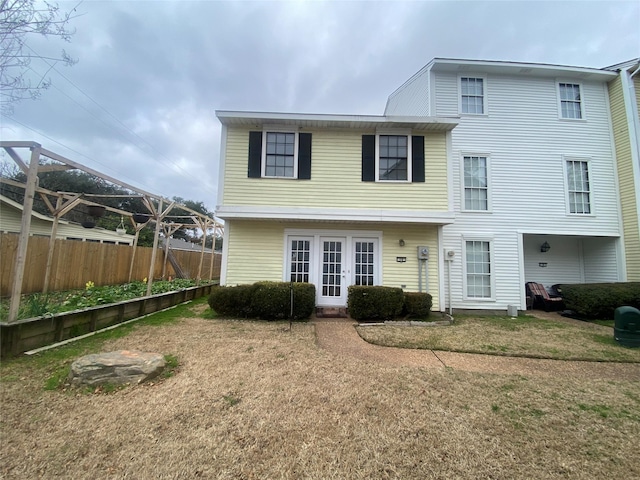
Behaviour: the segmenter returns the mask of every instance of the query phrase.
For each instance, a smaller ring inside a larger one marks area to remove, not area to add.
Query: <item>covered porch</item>
[[[522,234],[524,280],[521,286],[522,295],[529,310],[532,306],[531,298],[527,298],[525,287],[526,282],[535,282],[543,285],[548,292],[553,293],[552,286],[560,284],[615,282],[624,280],[620,238],[614,237],[577,235],[535,234]]]

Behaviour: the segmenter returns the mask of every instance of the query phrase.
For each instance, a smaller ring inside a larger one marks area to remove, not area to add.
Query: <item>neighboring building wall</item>
[[[457,252],[452,267],[453,279],[463,279],[453,282],[453,308],[505,308],[508,304],[522,305],[521,287],[519,233],[543,233],[553,235],[594,235],[618,237],[620,233],[616,184],[610,133],[606,86],[601,82],[581,82],[586,121],[559,120],[556,79],[500,75],[482,75],[486,79],[487,115],[461,115],[460,123],[452,133],[452,168],[455,223],[444,227],[444,246]],[[467,240],[483,240],[492,242],[492,271],[495,283],[494,296],[491,300],[464,299],[464,245]],[[464,155],[483,155],[489,158],[489,212],[462,212],[464,185],[462,165]],[[565,156],[588,159],[593,215],[569,215],[567,205]],[[438,72],[435,76],[437,105],[434,114],[443,116],[458,115],[458,75]],[[474,76],[473,71],[464,74]]]
[[[289,222],[242,220],[230,220],[225,223],[227,238],[224,248],[228,249],[225,285],[247,284],[262,280],[277,281],[285,280],[285,229],[304,229],[317,232],[330,231],[380,231],[382,235],[382,286],[404,287],[405,291],[418,291],[418,271],[417,246],[428,246],[430,250],[430,258],[428,262],[428,291],[433,297],[433,310],[439,310],[439,280],[438,271],[439,255],[437,226],[389,224],[360,224],[324,222]],[[397,262],[396,257],[406,257],[406,262]],[[404,248],[399,245],[399,239],[406,241]]]
[[[114,231],[99,228],[89,229],[85,229],[81,225],[71,224],[66,221],[61,221],[58,226],[56,238],[61,239],[79,239],[131,245],[135,236],[126,234],[121,236]],[[19,233],[21,228],[22,216],[23,211],[3,202],[0,208],[0,231],[7,233]],[[53,220],[45,220],[34,215],[31,219],[30,234],[32,235],[49,237],[51,235]]]
[[[248,206],[252,205],[302,207],[419,210],[448,211],[446,135],[414,131],[414,135],[425,135],[425,183],[362,182],[362,135],[376,133],[350,130],[340,131],[312,131],[311,180],[247,178],[249,129],[228,127],[227,132],[224,190],[222,206]]]
[[[395,92],[389,98],[385,110],[385,115],[391,116],[396,115],[426,116],[430,116],[430,106],[429,97],[423,93],[430,90],[428,66],[417,73]]]
[[[615,240],[610,238],[596,237],[591,237],[582,239],[582,248],[584,255],[584,274],[586,283],[614,282],[620,280],[616,266],[617,264],[617,254]]]
[[[609,89],[611,112],[616,154],[624,237],[627,277],[628,281],[640,281],[640,233],[639,216],[637,200],[637,191],[640,187],[640,181],[634,171],[632,148],[629,135],[629,126],[621,76],[609,83]],[[640,80],[635,80],[636,102],[640,106]],[[627,75],[623,70],[620,75]]]

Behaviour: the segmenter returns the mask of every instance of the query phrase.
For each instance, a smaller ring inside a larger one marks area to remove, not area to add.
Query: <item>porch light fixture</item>
[[[399,242],[400,247],[404,247],[405,245],[405,241],[402,239],[400,239]]]
[[[550,246],[548,242],[546,241],[541,245],[540,250],[540,252],[545,253],[549,251],[550,250]]]

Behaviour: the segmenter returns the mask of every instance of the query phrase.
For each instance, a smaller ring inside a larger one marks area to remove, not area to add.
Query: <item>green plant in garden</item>
[[[133,282],[121,285],[95,286],[94,282],[90,281],[85,284],[85,289],[57,292],[51,292],[47,294],[36,293],[22,296],[18,317],[20,319],[35,317],[85,308],[138,298],[146,295],[147,286],[145,282]],[[197,285],[196,280],[184,279],[177,279],[170,281],[165,280],[155,282],[152,286],[152,294],[158,294],[192,287]],[[3,299],[0,303],[0,321],[8,316],[9,299]]]

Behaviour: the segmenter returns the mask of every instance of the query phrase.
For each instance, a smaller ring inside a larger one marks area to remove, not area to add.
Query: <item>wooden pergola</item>
[[[48,290],[50,273],[59,218],[81,204],[99,207],[129,218],[135,230],[135,236],[131,261],[129,280],[130,282],[140,230],[149,222],[140,223],[133,220],[134,213],[101,204],[100,199],[121,197],[140,198],[148,212],[150,222],[155,222],[155,229],[152,254],[147,283],[146,295],[150,296],[155,272],[155,262],[161,230],[167,239],[180,228],[199,228],[205,234],[212,229],[214,237],[222,236],[224,226],[214,218],[209,217],[186,206],[145,191],[85,166],[44,148],[38,143],[31,141],[0,141],[0,148],[4,149],[26,176],[26,184],[7,179],[0,179],[4,183],[16,186],[25,190],[19,240],[14,263],[9,314],[7,321],[12,322],[17,319],[21,295],[34,200],[36,194],[41,197],[54,219],[49,244],[43,292]],[[90,194],[74,192],[54,192],[38,186],[38,174],[45,172],[79,170],[124,188],[134,193],[123,195]],[[205,242],[203,238],[197,280],[201,279],[205,248]],[[175,207],[188,214],[173,216],[168,216]],[[30,150],[29,160],[24,160],[17,152]],[[165,245],[165,258],[168,252],[168,240]],[[213,255],[212,253],[210,272],[213,268]],[[49,161],[45,164],[40,163],[42,158]]]

